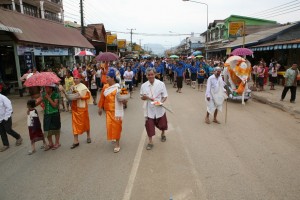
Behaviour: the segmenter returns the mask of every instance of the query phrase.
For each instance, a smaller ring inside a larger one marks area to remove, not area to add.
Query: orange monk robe
[[[78,102],[79,100],[77,100],[72,101],[72,107],[71,105],[72,111],[72,122],[73,134],[76,135],[81,134],[85,132],[90,130],[90,123],[88,109],[88,103],[91,99],[92,98],[90,92],[86,89],[88,91],[82,94],[84,94],[83,96],[81,93],[81,100],[84,100],[83,105],[79,106]],[[82,83],[75,85],[75,87],[79,85],[86,88]]]
[[[115,97],[117,92],[116,90],[106,96],[104,96],[104,90],[110,86],[107,83],[103,88],[101,92],[100,101],[99,99],[98,107],[105,110],[106,114],[106,118],[107,136],[107,140],[119,140],[121,136],[122,128],[122,120],[116,120],[115,117]]]
[[[103,85],[107,83],[106,77],[108,70],[108,64],[106,63],[102,63],[101,66],[102,71],[101,76],[101,82]]]

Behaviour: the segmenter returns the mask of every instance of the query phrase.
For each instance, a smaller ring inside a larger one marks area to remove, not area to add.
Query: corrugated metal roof
[[[297,24],[290,24],[292,25],[287,25],[270,29],[254,33],[246,36],[245,39],[245,45],[253,44],[257,43],[262,40],[266,38],[270,37],[277,34],[282,31],[292,27],[293,26]],[[239,38],[232,42],[222,47],[223,48],[229,48],[241,46],[243,45],[243,37],[239,37]]]
[[[275,41],[271,42],[258,45],[252,47],[261,47],[274,45],[283,44],[296,44],[300,43],[300,39],[293,39],[295,40],[281,41]]]
[[[77,29],[64,27],[65,25],[51,21],[33,17],[16,12],[0,8],[0,22],[6,26],[17,27],[21,29],[24,33],[13,33],[18,41],[34,43],[55,45],[60,46],[76,47],[87,48],[94,48],[88,41]]]

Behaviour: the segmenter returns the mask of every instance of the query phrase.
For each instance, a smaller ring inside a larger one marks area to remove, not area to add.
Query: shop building
[[[60,64],[70,65],[74,63],[75,48],[86,49],[95,49],[78,30],[65,27],[61,22],[44,18],[40,18],[20,12],[3,8],[0,8],[0,23],[2,24],[0,27],[0,69],[1,77],[5,83],[11,84],[16,88],[22,88],[22,83],[20,82],[20,78],[29,68],[36,67],[39,71],[49,67],[59,68]],[[55,2],[62,2],[60,1],[50,1]],[[37,1],[29,1],[33,3]]]

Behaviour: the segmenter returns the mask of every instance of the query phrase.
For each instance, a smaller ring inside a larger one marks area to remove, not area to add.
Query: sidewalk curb
[[[263,97],[257,95],[252,93],[252,99],[257,100],[259,102],[270,105],[271,106],[277,108],[281,110],[289,113],[293,115],[297,118],[300,118],[300,110],[296,110],[292,108],[290,108],[286,106],[279,102],[275,102],[267,98]]]

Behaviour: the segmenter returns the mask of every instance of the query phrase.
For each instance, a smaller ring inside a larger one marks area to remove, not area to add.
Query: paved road
[[[80,137],[80,147],[73,150],[68,149],[72,143],[71,120],[69,113],[62,113],[62,130],[61,139],[62,147],[54,151],[43,152],[41,150],[29,157],[26,153],[30,146],[25,119],[25,99],[13,99],[15,113],[14,118],[14,128],[23,135],[25,141],[23,145],[19,147],[12,146],[8,151],[0,154],[0,200],[31,199],[79,199],[122,200],[150,199],[161,200],[170,198],[187,200],[210,199],[224,200],[243,199],[300,199],[300,149],[299,120],[281,110],[253,101],[249,101],[246,106],[233,102],[228,102],[228,119],[225,125],[224,112],[220,114],[219,119],[223,124],[212,124],[208,125],[204,123],[205,108],[204,101],[204,94],[184,85],[182,94],[177,93],[167,83],[169,95],[166,105],[173,110],[175,114],[168,113],[169,129],[166,143],[161,143],[158,136],[154,140],[154,148],[150,151],[144,150],[147,143],[142,112],[142,103],[138,97],[138,92],[134,92],[134,98],[130,100],[125,116],[121,145],[122,149],[118,154],[114,154],[112,144],[106,141],[105,124],[105,118],[97,115],[96,106],[90,105],[90,114],[92,130],[92,144],[86,144],[84,135]]]

